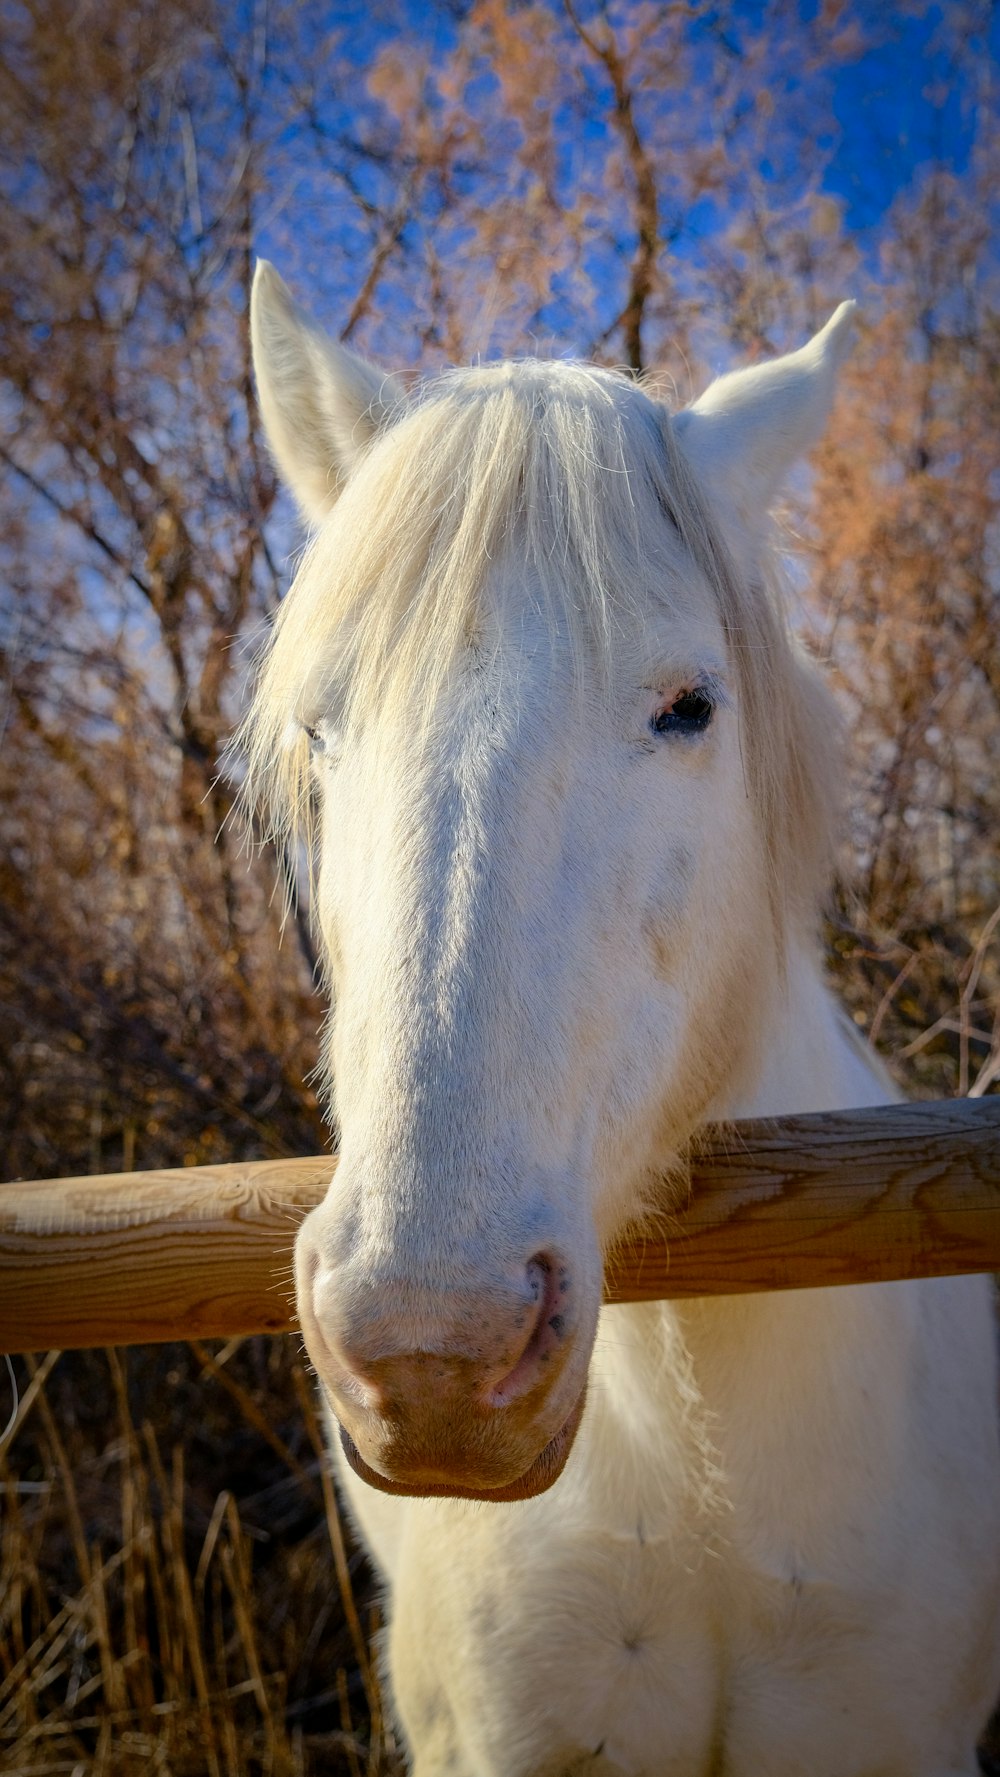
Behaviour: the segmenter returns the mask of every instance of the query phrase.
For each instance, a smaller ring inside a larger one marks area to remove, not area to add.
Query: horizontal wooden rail
[[[677,1186],[665,1185],[655,1221],[622,1243],[607,1266],[606,1299],[623,1301],[796,1288],[1000,1269],[1000,1098],[901,1105],[739,1123],[707,1132],[692,1165],[691,1184],[679,1208]],[[322,1196],[336,1164],[327,1157],[0,1185],[0,1352],[282,1332],[296,1325],[289,1275],[296,1224]]]

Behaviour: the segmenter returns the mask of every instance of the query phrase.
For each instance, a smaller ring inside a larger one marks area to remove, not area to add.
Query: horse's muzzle
[[[376,1280],[324,1262],[320,1245],[305,1226],[297,1250],[299,1312],[306,1346],[340,1428],[346,1457],[357,1474],[383,1490],[408,1495],[438,1495],[499,1500],[524,1498],[545,1490],[560,1474],[579,1424],[600,1293],[554,1246],[484,1277],[465,1276],[443,1288],[402,1279]]]

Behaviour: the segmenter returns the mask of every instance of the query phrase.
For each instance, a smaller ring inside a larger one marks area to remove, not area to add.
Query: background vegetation
[[[340,336],[398,369],[503,351],[563,350],[658,373],[686,399],[719,367],[799,343],[848,292],[862,300],[860,339],[827,442],[789,497],[786,519],[801,622],[838,683],[850,724],[849,841],[828,931],[832,968],[851,1011],[915,1094],[985,1093],[1000,1079],[998,497],[1000,490],[1000,309],[997,282],[996,18],[989,0],[745,1],[446,0],[325,7],[310,0],[0,0],[4,48],[0,79],[0,469],[3,475],[0,731],[0,1113],[8,1178],[316,1151],[326,1140],[311,1083],[320,1013],[306,908],[280,940],[280,887],[295,863],[265,849],[248,856],[229,817],[238,769],[224,762],[254,643],[285,588],[298,533],[269,466],[254,409],[244,323],[254,254],[265,252]],[[247,1341],[237,1349],[172,1348],[20,1364],[21,1406],[0,1474],[0,1770],[13,1773],[392,1772],[396,1767],[365,1648],[374,1610],[359,1559],[344,1548],[299,1358],[290,1344]]]

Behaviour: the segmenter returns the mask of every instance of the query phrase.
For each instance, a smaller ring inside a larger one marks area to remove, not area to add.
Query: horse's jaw
[[[337,1424],[341,1446],[346,1460],[356,1475],[375,1489],[399,1497],[459,1498],[487,1503],[511,1503],[535,1497],[547,1491],[560,1477],[570,1454],[582,1419],[586,1397],[586,1385],[565,1423],[524,1472],[514,1480],[498,1487],[483,1488],[463,1479],[438,1477],[431,1470],[425,1478],[418,1476],[402,1481],[385,1476],[365,1461],[353,1439],[338,1419]]]

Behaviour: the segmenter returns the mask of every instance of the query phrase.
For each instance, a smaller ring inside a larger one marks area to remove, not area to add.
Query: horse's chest
[[[439,1587],[434,1614],[443,1661],[427,1659],[426,1634],[419,1648],[407,1620],[410,1586],[397,1593],[393,1661],[398,1701],[417,1747],[445,1695],[460,1753],[454,1772],[508,1777],[625,1777],[642,1770],[652,1777],[694,1777],[712,1772],[720,1681],[719,1649],[694,1571],[662,1558],[662,1550],[640,1540],[590,1531],[535,1550],[529,1560],[495,1563],[486,1549],[476,1564],[464,1564],[459,1587]],[[664,1759],[664,1722],[670,1722],[668,1758]]]
[[[696,1539],[646,1538],[588,1530],[531,1550],[481,1551],[479,1561],[463,1561],[446,1581],[424,1576],[435,1592],[435,1646],[428,1646],[425,1585],[405,1586],[397,1596],[393,1659],[398,1701],[415,1747],[442,1736],[430,1770],[477,1777],[721,1777],[733,1770],[755,1769],[735,1752],[745,1727],[756,1739],[755,1717],[771,1713],[775,1673],[785,1697],[808,1694],[839,1637],[838,1602],[788,1567],[761,1568],[716,1554]]]

